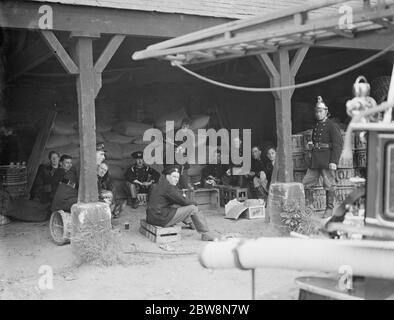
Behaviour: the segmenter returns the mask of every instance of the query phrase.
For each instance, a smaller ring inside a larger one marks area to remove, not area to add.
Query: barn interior
[[[154,43],[162,41],[162,38],[126,37],[104,71],[102,88],[96,99],[96,124],[113,124],[125,119],[154,125],[155,121],[164,115],[183,110],[190,117],[203,114],[211,116],[208,127],[218,129],[222,127],[243,129],[247,128],[252,130],[252,144],[270,144],[276,142],[275,114],[274,99],[271,93],[252,93],[230,90],[209,84],[194,78],[164,61],[155,60],[133,61],[131,57],[132,53]],[[4,42],[2,59],[5,70],[2,98],[2,120],[7,119],[18,135],[20,142],[21,161],[27,161],[37,136],[48,111],[57,110],[58,116],[67,115],[77,119],[78,110],[77,97],[74,75],[67,74],[38,32],[22,30],[5,30],[3,34]],[[345,103],[352,95],[352,85],[357,76],[364,75],[372,84],[372,95],[378,89],[379,79],[390,74],[392,54],[386,54],[368,65],[335,79],[316,85],[296,90],[292,100],[292,132],[297,133],[312,128],[314,119],[313,108],[318,94],[323,97],[330,109],[331,116],[337,118],[344,128],[348,120],[346,113]],[[269,87],[269,79],[255,56],[250,56],[236,59],[191,65],[190,69],[206,77],[234,85],[254,87]],[[313,47],[309,51],[299,71],[296,81],[300,83],[326,76],[356,63],[372,55],[375,51],[358,49]],[[111,38],[105,35],[94,41],[94,60]],[[59,40],[68,51],[72,42],[67,33],[56,32]]]

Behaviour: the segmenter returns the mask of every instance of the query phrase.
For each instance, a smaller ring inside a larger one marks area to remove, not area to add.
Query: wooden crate
[[[231,186],[217,186],[219,187],[220,195],[220,206],[224,207],[229,201],[235,199],[241,202],[242,202],[248,199],[248,190],[247,188],[243,188]]]
[[[190,200],[195,201],[197,202],[199,209],[206,210],[211,210],[219,208],[220,202],[220,196],[219,189],[213,188],[204,188],[202,189],[198,189],[194,190],[190,193]]]
[[[181,227],[179,226],[168,227],[166,228],[152,225],[147,223],[146,220],[140,220],[140,227],[139,232],[155,243],[162,243],[175,242],[181,240]]]

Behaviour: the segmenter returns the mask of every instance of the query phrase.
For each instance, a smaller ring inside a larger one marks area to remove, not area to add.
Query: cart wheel
[[[71,218],[71,214],[60,210],[61,211],[56,211],[51,214],[49,225],[51,237],[54,242],[59,246],[70,243],[70,238]]]

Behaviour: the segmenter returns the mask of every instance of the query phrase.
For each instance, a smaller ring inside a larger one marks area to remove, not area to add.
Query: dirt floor
[[[197,299],[242,299],[251,299],[252,291],[251,272],[233,269],[229,270],[209,270],[202,267],[198,261],[198,253],[206,243],[201,241],[199,236],[194,230],[182,229],[182,241],[169,244],[169,248],[163,248],[147,239],[138,232],[139,222],[145,215],[143,207],[134,210],[127,206],[122,216],[117,220],[114,228],[119,231],[123,246],[122,263],[110,266],[79,264],[71,251],[71,245],[57,246],[51,240],[47,223],[30,223],[14,222],[0,227],[0,299]],[[210,228],[223,236],[233,236],[249,238],[280,236],[281,232],[262,219],[254,220],[241,219],[236,221],[224,219],[224,208],[217,211],[205,211]],[[297,299],[298,291],[293,279],[306,274],[293,271],[265,269],[257,269],[256,274],[256,299]],[[44,264],[50,266],[53,271],[53,289],[39,289],[40,269]],[[124,230],[124,222],[130,222],[130,230]]]

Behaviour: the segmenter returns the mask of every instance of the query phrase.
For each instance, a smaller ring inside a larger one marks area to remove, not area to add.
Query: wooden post
[[[275,97],[275,102],[277,137],[277,159],[275,163],[276,170],[273,173],[277,172],[276,181],[281,182],[288,183],[293,181],[292,143],[291,103],[292,94],[291,90],[283,90],[278,92],[279,97]],[[294,78],[291,73],[290,69],[289,54],[288,50],[280,50],[274,54],[274,62],[280,76],[280,86],[287,86],[294,83]]]
[[[292,143],[291,103],[291,99],[295,89],[289,89],[272,92],[275,100],[277,140],[277,156],[271,180],[273,183],[278,182],[288,183],[293,181]],[[297,50],[291,63],[289,57],[289,51],[285,49],[281,49],[273,54],[273,60],[265,53],[261,54],[258,59],[270,78],[271,87],[281,87],[295,84],[295,77],[308,51],[309,47],[305,46]]]
[[[93,49],[92,44],[94,40],[90,37],[84,37],[80,36],[76,38],[75,53],[76,62],[79,68],[79,73],[76,79],[77,92],[78,96],[79,130],[80,136],[80,175],[79,184],[78,201],[83,203],[98,202],[97,172],[96,157],[96,134],[95,130],[96,126],[95,113],[96,82],[93,63]]]

